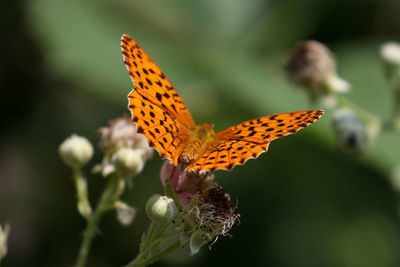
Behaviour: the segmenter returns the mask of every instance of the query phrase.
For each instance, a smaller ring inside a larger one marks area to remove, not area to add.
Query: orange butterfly
[[[243,165],[248,159],[258,157],[261,153],[266,152],[271,141],[286,135],[295,133],[300,129],[306,127],[317,120],[323,115],[324,111],[318,110],[298,111],[263,117],[245,122],[222,131],[215,133],[212,125],[207,123],[196,125],[192,117],[181,98],[171,83],[160,69],[142,48],[129,36],[124,34],[121,39],[121,45],[124,62],[133,81],[134,89],[128,94],[129,106],[133,120],[138,126],[138,132],[146,136],[151,146],[158,150],[161,157],[166,157],[175,165],[182,163],[188,164],[186,171],[209,172],[219,169],[231,169],[238,164]]]

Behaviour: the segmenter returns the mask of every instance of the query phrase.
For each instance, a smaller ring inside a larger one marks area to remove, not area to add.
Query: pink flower
[[[163,185],[165,186],[169,180],[171,180],[172,186],[177,199],[184,208],[188,207],[192,200],[194,195],[198,192],[209,188],[212,184],[214,177],[208,174],[203,175],[199,175],[194,172],[189,172],[183,171],[180,164],[176,166],[168,161],[165,162],[161,170],[160,178]]]

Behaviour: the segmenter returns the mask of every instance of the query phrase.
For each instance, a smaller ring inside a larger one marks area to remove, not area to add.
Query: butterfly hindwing
[[[313,123],[321,117],[324,112],[320,110],[309,110],[307,111],[299,111],[286,113],[263,117],[245,122],[217,133],[217,137],[218,143],[195,162],[188,166],[188,170],[199,171],[212,171],[216,169],[231,169],[236,165],[243,165],[248,159],[257,157],[263,152],[267,152],[270,141],[284,136],[295,133],[299,130]]]
[[[225,140],[211,151],[205,154],[198,160],[189,166],[188,166],[187,170],[192,170],[197,172],[201,172],[205,171],[209,172],[213,171],[217,169],[222,169],[231,170],[235,165],[240,164],[244,164],[246,160],[251,158],[255,158],[261,153],[267,151],[268,144],[260,144],[233,139],[231,140]]]

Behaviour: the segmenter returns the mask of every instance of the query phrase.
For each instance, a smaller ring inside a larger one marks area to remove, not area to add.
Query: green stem
[[[398,130],[400,130],[400,88],[396,88],[393,93],[394,97],[394,103],[392,117],[392,121],[391,126]]]
[[[134,260],[127,264],[125,267],[142,267],[147,265],[157,260],[176,249],[180,246],[180,241],[178,236],[178,240],[169,246],[161,249],[157,254],[153,255],[154,252],[158,250],[162,243],[174,235],[174,234],[165,234],[171,223],[163,224],[165,225],[158,224],[151,222],[148,232],[141,244],[139,253]],[[177,231],[175,235],[179,234]]]
[[[156,261],[173,251],[180,247],[180,241],[178,240],[174,242],[174,243],[167,247],[163,249],[157,254],[149,258],[146,257],[141,253],[132,261],[124,267],[143,267]]]
[[[178,240],[170,246],[164,249],[159,253],[150,258],[146,261],[146,264],[149,264],[154,262],[160,259],[169,253],[175,250],[180,247],[181,243],[180,240]]]
[[[154,232],[158,234],[153,237],[152,238],[153,241],[159,239],[164,236],[165,231],[168,229],[171,224],[172,223],[166,223],[168,224],[160,225],[160,226],[157,232]]]
[[[346,106],[350,108],[355,112],[357,113],[361,120],[362,120],[365,122],[379,122],[380,120],[377,116],[370,113],[356,104],[352,102],[348,99],[342,95],[339,95],[338,93],[337,98],[339,102],[339,105],[344,106]]]
[[[151,222],[148,232],[144,241],[144,248],[148,247],[149,242],[152,241],[153,238],[152,238],[155,232],[157,232],[160,226],[160,225],[153,222]]]
[[[85,266],[87,259],[88,254],[91,246],[91,243],[97,230],[97,227],[101,218],[104,213],[112,207],[112,204],[116,199],[118,193],[118,197],[122,193],[120,184],[120,180],[117,175],[112,175],[109,180],[102,194],[98,204],[93,215],[88,218],[87,224],[86,228],[84,232],[83,238],[75,267],[81,267]]]
[[[75,185],[77,192],[78,203],[77,204],[79,213],[86,219],[89,219],[92,213],[92,209],[89,202],[88,197],[87,183],[86,178],[82,173],[81,169],[78,168],[73,170],[73,177],[75,184]]]
[[[136,258],[127,265],[124,267],[142,267],[146,266],[146,263],[141,254],[138,254]]]

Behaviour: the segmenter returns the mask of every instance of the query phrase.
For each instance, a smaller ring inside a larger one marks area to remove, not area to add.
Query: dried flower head
[[[335,64],[331,52],[327,47],[320,43],[315,41],[307,41],[297,46],[291,51],[288,59],[285,65],[286,70],[290,78],[297,84],[307,87],[319,87],[323,83],[327,76],[334,72]]]
[[[239,217],[234,213],[235,207],[228,193],[222,188],[214,182],[214,176],[210,174],[205,174],[201,175],[194,172],[187,172],[182,170],[181,166],[175,166],[167,161],[164,165],[161,171],[161,180],[167,192],[172,191],[170,194],[180,206],[181,210],[180,217],[185,225],[183,235],[190,233],[190,247],[192,255],[198,252],[200,247],[221,235],[225,236]]]
[[[196,193],[192,200],[191,204],[187,212],[189,220],[193,223],[194,226],[200,230],[205,240],[210,241],[214,238],[219,235],[225,236],[232,227],[239,216],[234,213],[235,206],[231,200],[229,194],[224,189],[214,183],[213,186],[203,191]]]
[[[345,92],[349,90],[349,84],[337,76],[335,68],[335,62],[331,52],[326,46],[316,41],[306,41],[295,47],[290,53],[285,65],[285,69],[290,79],[295,83],[310,90],[313,101],[321,92],[328,91]]]

